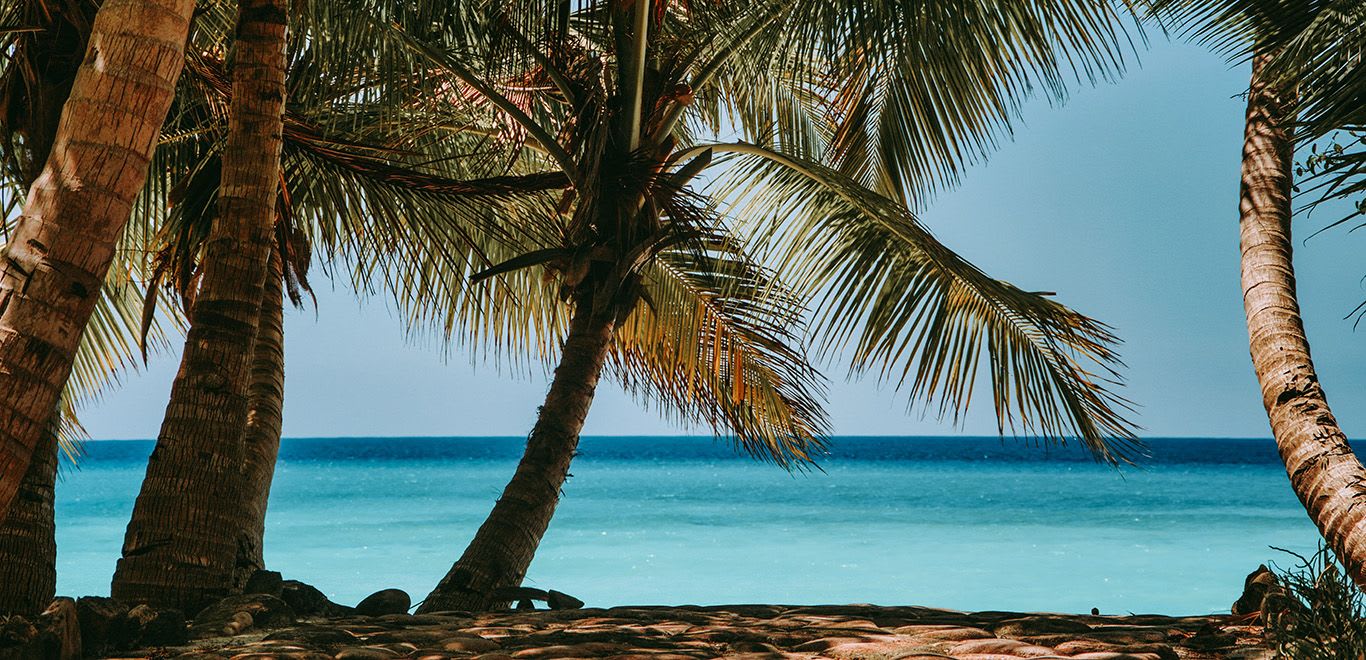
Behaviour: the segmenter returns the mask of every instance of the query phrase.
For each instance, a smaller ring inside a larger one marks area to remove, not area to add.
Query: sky
[[[1238,271],[1238,181],[1247,70],[1200,48],[1155,38],[1136,65],[1118,83],[1076,89],[1068,103],[1056,106],[1041,99],[1028,103],[1015,134],[989,161],[966,172],[961,187],[940,195],[921,217],[941,241],[989,273],[1028,290],[1057,291],[1059,301],[1111,325],[1123,340],[1125,395],[1138,405],[1134,419],[1145,436],[1265,437],[1270,435],[1248,356]],[[501,372],[456,349],[444,358],[439,340],[409,337],[393,311],[377,298],[363,304],[343,285],[334,288],[319,278],[317,309],[287,310],[285,437],[382,436],[519,436],[528,433],[548,383],[544,376]],[[1328,209],[1296,219],[1298,283],[1314,357],[1330,402],[1349,435],[1366,431],[1366,326],[1355,332],[1349,314],[1366,298],[1361,253],[1366,236],[1339,228],[1302,240],[1339,217]],[[829,411],[835,435],[988,435],[997,432],[989,398],[981,398],[957,425],[910,409],[905,394],[871,380],[849,380],[842,364],[824,368],[831,381]],[[179,358],[179,347],[158,356],[80,416],[95,439],[144,439],[156,436]],[[605,380],[584,429],[587,435],[648,435],[706,432],[671,425]]]

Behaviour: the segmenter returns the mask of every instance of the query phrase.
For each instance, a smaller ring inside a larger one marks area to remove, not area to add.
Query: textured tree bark
[[[71,370],[73,357],[112,258],[115,242],[127,221],[133,200],[141,188],[183,64],[184,49],[193,0],[107,0],[96,15],[85,57],[65,106],[45,168],[29,191],[24,211],[10,240],[0,271],[0,518],[7,514],[35,451],[47,432],[48,422]]]
[[[57,469],[57,439],[53,429],[48,429],[36,450],[9,515],[0,528],[0,615],[9,614],[32,615],[41,613],[53,599],[56,586],[54,504],[54,486]]]
[[[287,0],[241,0],[232,71],[233,91],[227,142],[223,154],[218,210],[206,244],[200,288],[193,300],[185,348],[160,433],[128,528],[112,586],[112,595],[123,601],[178,608],[190,614],[237,589],[238,566],[251,562],[252,548],[244,547],[252,500],[241,484],[253,350],[271,248],[279,173],[285,88]]]
[[[1331,412],[1313,366],[1297,300],[1292,255],[1291,224],[1292,211],[1293,143],[1288,128],[1294,113],[1294,92],[1259,78],[1271,56],[1259,55],[1254,61],[1243,154],[1241,202],[1241,276],[1251,355],[1275,439],[1293,488],[1330,547],[1357,583],[1366,585],[1366,505],[1366,472],[1352,451],[1345,436]]]
[[[20,486],[9,516],[0,523],[0,614],[36,615],[42,612],[55,596],[56,560],[55,526],[53,502],[58,459],[58,445],[55,431],[61,421],[57,411],[49,419],[49,428],[38,445]],[[13,127],[22,132],[23,166],[20,174],[26,187],[31,187],[41,174],[57,134],[63,108],[81,64],[89,36],[81,26],[89,26],[99,8],[96,2],[79,2],[49,8],[46,21],[29,45],[33,50],[25,54],[36,69],[32,78],[25,76],[12,81],[17,88],[4,91],[23,97],[22,119]]]
[[[249,523],[243,531],[244,538],[240,545],[248,549],[247,561],[239,565],[236,584],[244,584],[253,571],[264,568],[263,544],[267,506],[281,439],[284,382],[282,262],[278,250],[271,250],[269,270],[260,306],[258,326],[252,361],[248,413],[245,432],[242,483],[247,492]]]
[[[516,472],[492,510],[461,557],[419,608],[418,613],[448,610],[482,611],[507,607],[510,601],[498,599],[495,594],[500,589],[519,586],[555,511],[560,494],[614,334],[615,325],[611,313],[595,315],[590,300],[581,300],[576,308],[554,377]]]

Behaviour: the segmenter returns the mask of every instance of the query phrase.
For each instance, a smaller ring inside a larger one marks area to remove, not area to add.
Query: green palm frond
[[[1349,200],[1354,210],[1328,227],[1342,225],[1366,213],[1366,140],[1366,65],[1366,4],[1347,0],[1153,0],[1152,13],[1187,36],[1215,48],[1232,59],[1244,59],[1255,53],[1271,55],[1271,61],[1262,74],[1294,87],[1297,104],[1295,122],[1297,141],[1311,152],[1300,171],[1300,197],[1308,208],[1336,200]]]
[[[1274,54],[1274,59],[1264,74],[1283,79],[1294,85],[1298,95],[1297,124],[1303,129],[1301,139],[1310,142],[1335,130],[1366,128],[1366,67],[1361,66],[1366,53],[1366,6],[1353,0],[1151,0],[1150,13],[1183,34],[1236,59],[1249,57],[1253,52]]]
[[[1131,424],[1123,418],[1131,404],[1109,389],[1118,383],[1115,338],[1106,327],[1040,294],[1026,291],[988,276],[940,244],[907,208],[828,167],[750,145],[715,145],[716,152],[730,152],[731,174],[718,185],[742,231],[754,231],[757,249],[775,262],[779,276],[801,296],[817,300],[814,330],[827,355],[848,351],[855,371],[872,371],[906,390],[913,401],[938,402],[940,416],[957,415],[969,405],[981,356],[986,353],[996,415],[1002,431],[1022,432],[1065,443],[1070,436],[1080,440],[1100,461],[1129,461],[1142,451]]]
[[[647,304],[641,305],[618,327],[612,357],[618,380],[648,406],[653,404],[683,423],[704,423],[751,455],[791,467],[813,462],[823,450],[828,427],[824,409],[825,380],[804,356],[804,305],[723,236],[714,237],[660,252],[643,271]]]
[[[1324,1],[1322,6],[1303,15],[1279,18],[1281,30],[1294,36],[1285,40],[1273,65],[1271,73],[1295,80],[1299,91],[1298,124],[1305,129],[1302,139],[1313,140],[1335,130],[1366,130],[1366,4],[1343,0]],[[1303,21],[1302,27],[1293,23],[1297,17]]]
[[[59,453],[67,458],[69,465],[79,466],[79,461],[85,455],[84,443],[90,439],[90,434],[81,423],[77,415],[77,410],[68,394],[69,390],[64,390],[58,402],[58,410],[51,421],[54,427],[49,430],[56,435]]]
[[[708,41],[728,58],[715,78],[718,92],[739,94],[719,104],[730,109],[748,141],[771,135],[789,139],[801,136],[775,123],[780,119],[791,125],[792,107],[745,103],[747,96],[777,83],[788,87],[787,96],[819,95],[830,140],[828,164],[860,184],[912,205],[919,205],[935,189],[954,185],[964,168],[983,159],[1011,134],[1022,102],[1039,89],[1054,101],[1066,98],[1069,79],[1092,82],[1114,78],[1135,55],[1131,34],[1142,34],[1127,3],[1104,0],[941,0],[934,2],[777,0],[751,4],[729,32]],[[766,19],[762,29],[748,36],[744,19]],[[781,146],[785,152],[809,157],[815,154]],[[712,94],[714,90],[696,89],[697,94]]]
[[[34,179],[42,167],[75,71],[82,57],[98,3],[94,0],[14,0],[0,5],[0,176],[8,181],[20,183]]]

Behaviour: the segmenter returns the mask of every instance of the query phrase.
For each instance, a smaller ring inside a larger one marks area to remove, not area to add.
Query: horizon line
[[[526,439],[527,435],[395,435],[389,436],[367,435],[349,435],[327,436],[302,435],[298,436],[282,436],[280,441],[300,440],[403,440]],[[849,439],[872,438],[885,439],[992,439],[1004,441],[1043,441],[1041,436],[974,434],[948,435],[928,434],[832,434],[825,437],[836,439],[842,438]],[[691,439],[725,439],[730,436],[714,434],[582,434],[580,438],[611,438],[615,439],[634,438]],[[1140,438],[1141,441],[1156,440],[1229,440],[1274,441],[1273,436],[1156,435]],[[82,442],[125,442],[156,441],[155,436],[134,438],[88,438]],[[1067,442],[1076,442],[1076,438],[1069,438]]]

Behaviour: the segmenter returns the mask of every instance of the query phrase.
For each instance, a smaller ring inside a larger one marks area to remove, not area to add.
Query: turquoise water
[[[1116,472],[1073,450],[1044,450],[994,438],[837,438],[820,471],[792,474],[738,456],[710,438],[585,438],[560,507],[528,576],[528,584],[575,594],[590,604],[842,603],[913,604],[964,609],[1194,613],[1227,611],[1248,572],[1265,560],[1293,563],[1269,545],[1312,552],[1317,536],[1293,495],[1270,440],[1161,439],[1149,441],[1154,456],[1141,468]],[[421,599],[457,557],[510,476],[523,441],[515,438],[286,439],[274,486],[268,521],[266,557],[271,568],[318,586],[339,602],[350,603],[379,588],[400,587]],[[105,594],[151,442],[91,442],[79,468],[65,471],[58,493],[59,592],[72,595]]]

